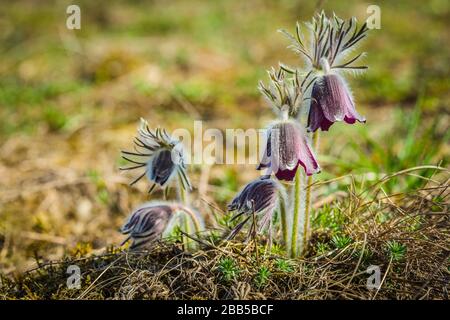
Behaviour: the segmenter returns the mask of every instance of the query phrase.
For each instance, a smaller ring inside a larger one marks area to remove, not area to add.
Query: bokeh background
[[[323,169],[319,179],[326,179],[350,173],[374,180],[386,174],[424,164],[447,166],[449,153],[449,20],[449,3],[445,0],[415,1],[297,1],[231,0],[201,1],[197,0],[109,1],[2,1],[0,6],[0,271],[9,273],[30,268],[37,262],[60,258],[66,254],[102,251],[106,246],[117,245],[123,238],[117,230],[132,208],[143,202],[161,195],[157,192],[149,197],[145,180],[129,188],[130,176],[117,170],[122,163],[119,150],[130,148],[140,116],[146,118],[151,126],[161,125],[170,130],[183,127],[192,130],[194,120],[204,120],[204,128],[261,128],[274,117],[256,89],[258,81],[265,78],[265,70],[281,61],[289,65],[299,65],[302,61],[286,48],[288,42],[276,29],[282,28],[293,30],[296,21],[309,21],[318,7],[344,18],[355,16],[361,21],[367,18],[366,8],[372,3],[381,7],[381,29],[371,31],[363,46],[369,71],[349,80],[360,112],[368,119],[367,124],[354,126],[336,125],[321,137],[319,160]],[[194,198],[206,200],[222,208],[243,183],[258,175],[253,166],[191,166],[190,173],[196,187]],[[412,176],[402,181],[393,180],[386,185],[387,192],[414,190],[421,185],[422,179]],[[81,9],[81,30],[67,30],[66,25],[66,7],[77,3]],[[329,184],[316,192],[318,200],[337,194],[344,184]],[[210,210],[201,200],[196,203],[202,213]]]

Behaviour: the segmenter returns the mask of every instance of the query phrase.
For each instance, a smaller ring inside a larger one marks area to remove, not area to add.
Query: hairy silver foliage
[[[155,130],[151,130],[148,125],[147,121],[141,118],[141,122],[138,131],[138,135],[134,141],[134,151],[122,151],[122,157],[126,160],[134,165],[130,167],[120,168],[122,170],[131,170],[144,168],[144,172],[131,182],[130,185],[133,185],[146,175],[153,184],[149,190],[149,193],[153,191],[157,184],[164,188],[171,179],[176,175],[180,178],[181,186],[186,190],[191,190],[191,184],[188,178],[186,166],[184,161],[183,150],[179,141],[169,136],[165,129],[159,128]]]
[[[297,114],[299,109],[304,101],[306,100],[305,93],[314,81],[316,79],[312,76],[312,72],[307,73],[303,78],[298,70],[293,70],[281,64],[278,70],[272,67],[271,69],[267,71],[269,78],[269,84],[266,86],[261,80],[258,87],[265,98],[276,111],[281,112],[284,107],[288,107],[288,115],[295,117]]]
[[[305,23],[305,27],[309,30],[311,35],[309,41],[306,40],[301,24],[297,22],[295,36],[283,29],[279,30],[282,33],[292,42],[289,48],[306,59],[305,60],[313,69],[320,70],[324,69],[320,60],[324,58],[328,61],[330,69],[365,70],[367,66],[353,64],[362,57],[366,53],[360,53],[351,57],[347,56],[367,35],[368,28],[366,22],[359,27],[355,16],[347,20],[340,19],[334,13],[332,17],[327,17],[323,11],[313,18],[311,22]]]

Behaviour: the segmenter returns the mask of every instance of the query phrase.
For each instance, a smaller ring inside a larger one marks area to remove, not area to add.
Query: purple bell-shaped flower
[[[292,181],[296,175],[297,167],[302,166],[308,176],[321,171],[304,130],[294,120],[283,120],[275,124],[269,128],[266,150],[260,164],[257,169],[269,168],[269,173],[274,173],[279,180]]]
[[[308,120],[308,130],[313,132],[320,128],[323,131],[328,131],[329,127],[335,122],[344,121],[347,123],[352,124],[357,121],[362,122],[366,122],[365,118],[356,111],[354,102],[349,89],[344,80],[339,74],[325,74],[317,79],[313,86],[311,97],[311,102]]]

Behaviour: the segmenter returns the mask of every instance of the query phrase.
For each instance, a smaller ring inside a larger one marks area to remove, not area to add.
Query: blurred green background
[[[31,267],[35,261],[60,258],[64,253],[98,250],[121,241],[117,229],[132,208],[148,199],[145,181],[130,189],[127,185],[131,178],[120,173],[120,150],[129,148],[140,116],[146,118],[151,126],[162,125],[170,130],[183,127],[192,130],[194,120],[203,120],[208,128],[262,128],[274,117],[256,89],[258,81],[265,78],[265,70],[281,61],[289,65],[299,65],[302,61],[286,47],[288,42],[276,29],[294,30],[295,21],[309,21],[318,7],[344,18],[356,16],[360,22],[367,18],[367,6],[375,4],[381,7],[381,29],[371,31],[361,48],[368,53],[364,61],[369,67],[367,73],[349,78],[360,113],[367,117],[367,125],[334,125],[329,133],[321,135],[320,162],[323,169],[320,180],[351,173],[362,174],[369,180],[407,168],[427,164],[447,166],[449,153],[449,22],[449,2],[445,0],[417,1],[266,1],[262,0],[168,1],[2,1],[0,5],[0,190],[0,270],[6,273]],[[196,192],[223,207],[241,184],[258,175],[253,166],[245,167],[218,165],[211,168],[195,167],[190,170],[195,185],[206,180],[207,188]],[[66,7],[77,3],[81,9],[81,30],[67,30],[66,25]],[[421,178],[411,177],[400,183],[393,180],[386,187],[388,192],[415,190],[422,182]],[[347,186],[334,184],[319,191],[319,195],[325,196]]]

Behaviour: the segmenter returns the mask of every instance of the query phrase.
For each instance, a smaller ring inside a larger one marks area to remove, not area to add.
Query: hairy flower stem
[[[177,189],[179,200],[182,204],[187,205],[189,205],[188,193],[187,192],[183,187],[182,183],[181,178],[177,179],[179,180],[177,184]],[[184,215],[182,218],[183,228],[185,233],[190,234],[191,234],[191,224],[187,215]],[[184,246],[187,250],[191,248],[190,242],[191,242],[189,238],[185,236],[183,236],[183,242]],[[184,210],[181,210],[184,212],[190,215],[190,216],[192,220],[192,216]]]
[[[303,236],[301,250],[301,254],[305,253],[307,249],[309,241],[310,233],[310,224],[311,198],[311,185],[313,181],[313,177],[309,176],[307,179],[306,188],[306,193],[304,209],[304,221]],[[319,143],[319,129],[313,133],[313,147],[316,154],[318,149]]]
[[[291,245],[291,257],[293,258],[297,257],[298,253],[298,239],[299,229],[300,217],[302,210],[302,173],[301,168],[297,169],[294,181],[293,193],[294,199],[293,203],[291,202],[293,206],[293,219],[292,224]]]
[[[192,222],[195,230],[193,230],[197,233],[201,231],[201,226],[200,222],[198,218],[194,212],[188,208],[184,206],[179,205],[175,205],[174,207],[175,209],[183,212],[183,213],[187,215]]]
[[[283,242],[286,247],[287,248],[289,244],[288,225],[288,221],[286,204],[286,200],[283,194],[282,195],[281,191],[279,195],[280,199],[279,201],[280,207],[281,228]]]

